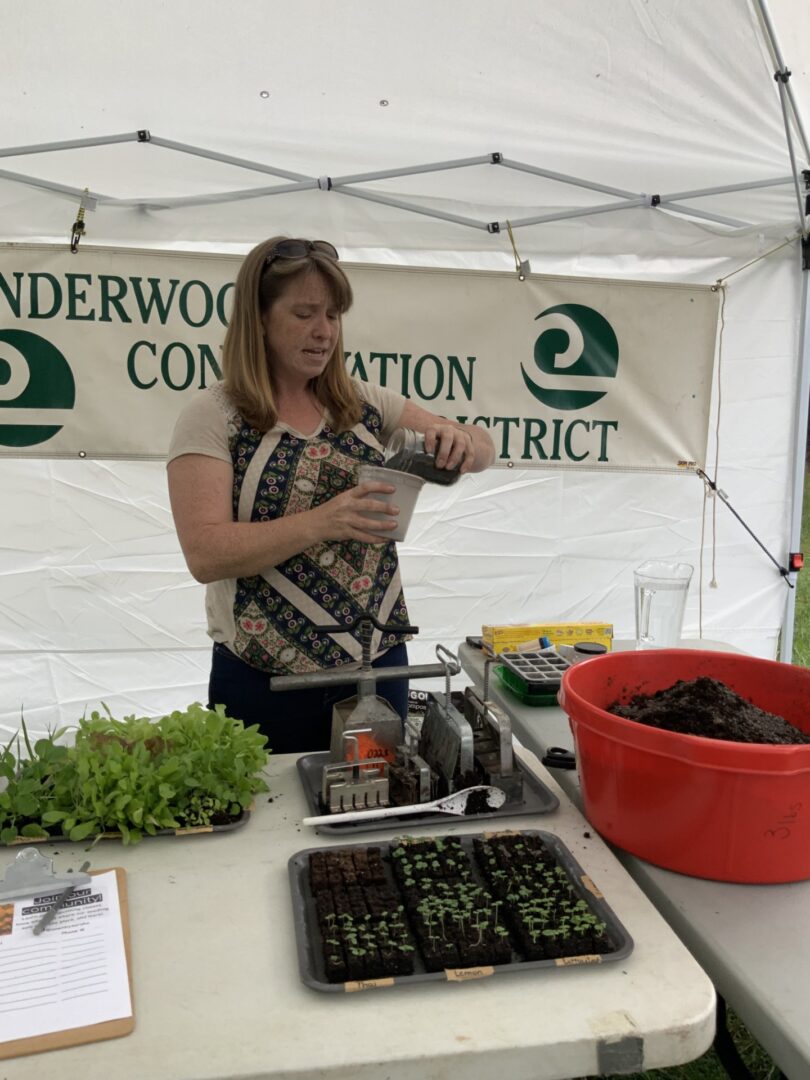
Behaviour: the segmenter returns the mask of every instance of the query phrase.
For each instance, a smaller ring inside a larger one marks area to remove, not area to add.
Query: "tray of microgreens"
[[[0,841],[3,845],[60,840],[82,841],[113,836],[129,845],[149,836],[221,831],[245,824],[256,793],[269,790],[261,774],[268,761],[265,736],[226,715],[221,705],[210,711],[197,703],[154,720],[132,716],[118,720],[107,710],[82,716],[75,729],[67,727],[33,740],[24,724],[0,752]]]

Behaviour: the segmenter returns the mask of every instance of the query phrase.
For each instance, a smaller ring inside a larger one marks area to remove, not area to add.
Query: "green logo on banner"
[[[616,335],[607,320],[594,309],[579,304],[562,304],[547,309],[535,318],[541,329],[534,346],[534,364],[543,375],[552,378],[595,377],[616,378],[619,350]],[[521,363],[521,370],[525,384],[534,397],[548,407],[558,410],[575,410],[585,408],[605,396],[605,390],[578,390],[554,388],[546,383],[542,385],[531,378]]]
[[[69,365],[62,353],[48,341],[38,335],[22,330],[0,330],[0,351],[3,343],[12,347],[18,355],[12,359],[0,353],[0,445],[11,447],[26,447],[47,441],[61,430],[61,425],[4,423],[9,417],[5,410],[16,409],[70,409],[75,404],[75,382]]]

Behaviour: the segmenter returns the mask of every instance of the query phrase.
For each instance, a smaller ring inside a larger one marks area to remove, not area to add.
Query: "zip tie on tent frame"
[[[513,233],[511,222],[507,219],[506,223],[515,261],[515,267],[519,281],[524,281],[530,272],[530,264],[529,260],[521,260],[517,248]]]
[[[72,226],[70,244],[70,250],[73,254],[77,253],[79,243],[84,234],[86,226],[84,221],[86,209],[86,201],[89,195],[89,189],[85,187],[80,203],[76,218]]]

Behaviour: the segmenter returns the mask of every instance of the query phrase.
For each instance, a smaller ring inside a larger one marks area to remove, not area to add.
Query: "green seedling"
[[[269,789],[259,774],[267,763],[266,739],[258,731],[226,716],[222,706],[210,711],[197,704],[154,721],[133,716],[120,720],[94,712],[80,719],[72,747],[56,744],[64,730],[31,744],[23,723],[22,733],[27,751],[26,760],[6,746],[0,758],[0,776],[7,777],[6,799],[0,798],[0,840],[8,843],[21,815],[31,819],[40,836],[56,827],[71,840],[79,841],[108,832],[120,833],[125,843],[133,843],[160,830],[209,825],[218,820],[231,820],[250,807],[255,794]],[[21,835],[36,835],[23,829]]]

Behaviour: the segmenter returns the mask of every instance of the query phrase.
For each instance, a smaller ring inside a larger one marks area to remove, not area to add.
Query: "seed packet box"
[[[482,634],[484,649],[494,656],[503,652],[516,650],[519,645],[543,637],[548,638],[553,645],[565,644],[572,645],[582,641],[593,641],[604,645],[610,651],[612,647],[613,633],[613,624],[601,622],[548,622],[531,624],[486,624],[482,626]]]

